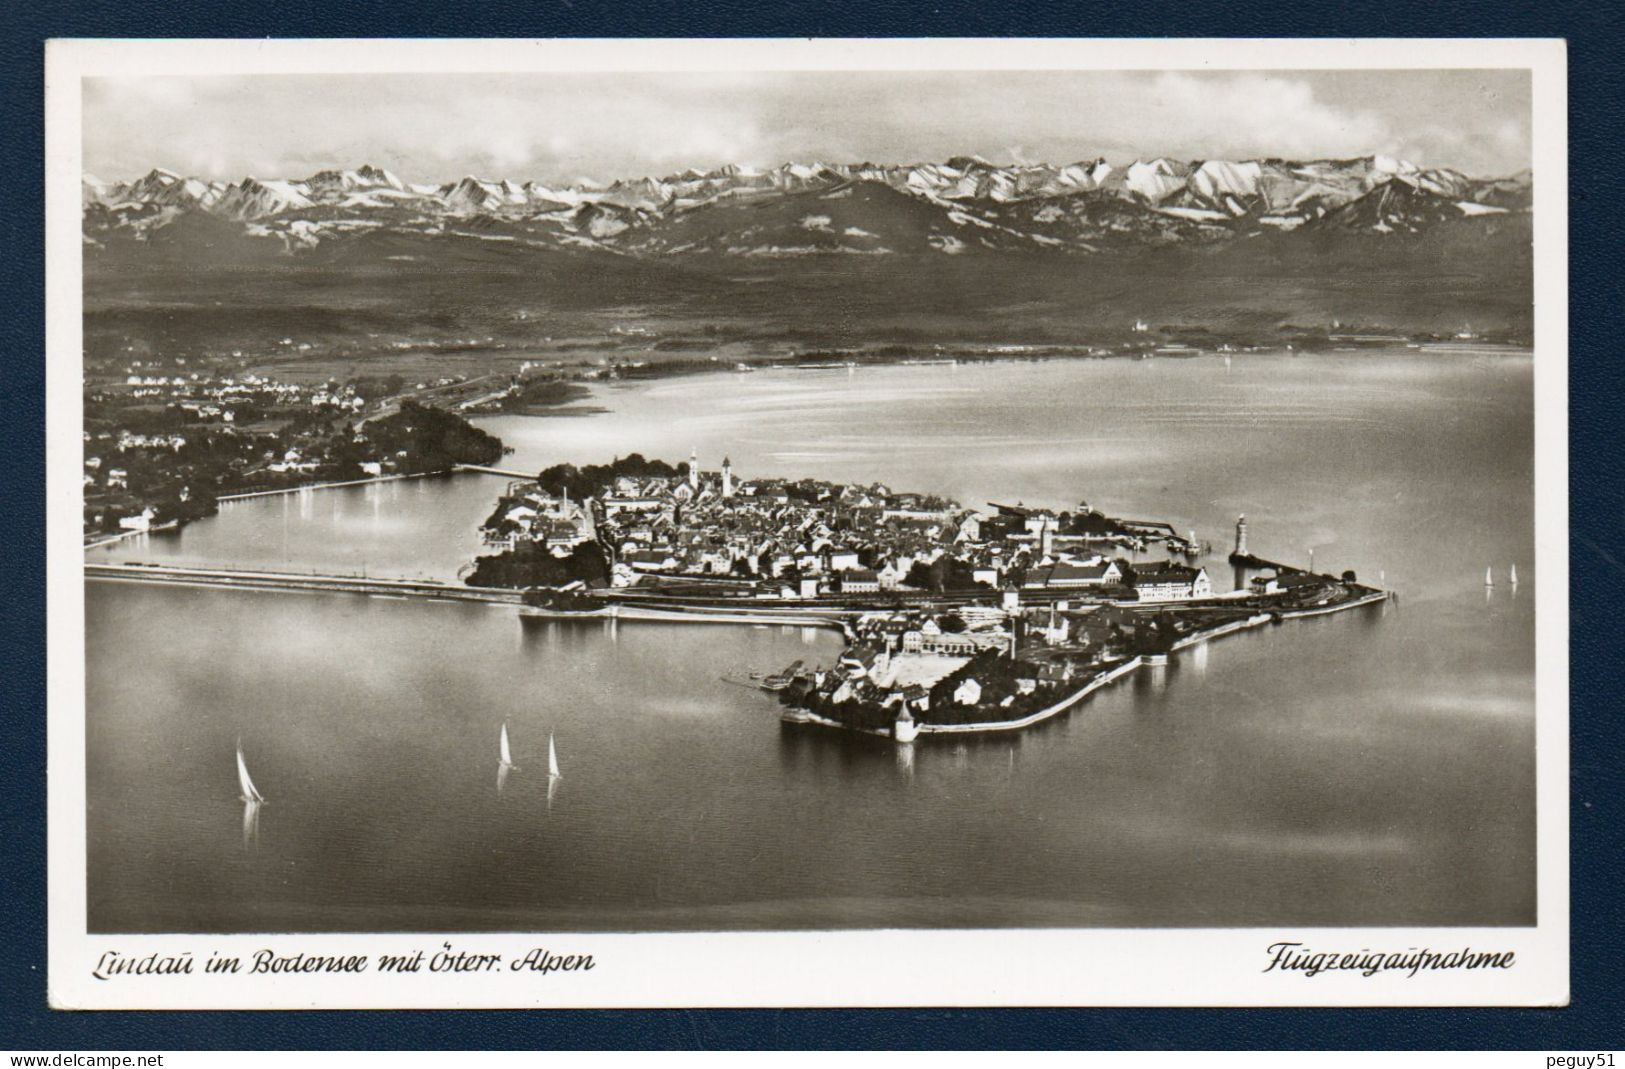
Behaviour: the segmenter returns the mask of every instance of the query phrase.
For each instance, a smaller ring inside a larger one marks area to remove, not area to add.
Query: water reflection
[[[260,813],[263,804],[256,801],[245,800],[243,804],[242,827],[242,837],[244,850],[252,849],[257,843],[259,838]]]

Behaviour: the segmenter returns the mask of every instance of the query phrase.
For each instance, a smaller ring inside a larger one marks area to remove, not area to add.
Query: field
[[[1239,345],[1280,343],[1283,328],[1345,324],[1401,333],[1451,333],[1464,327],[1526,338],[1532,321],[1528,218],[1512,217],[1504,227],[1449,230],[1402,242],[1361,235],[1286,243],[1268,235],[1215,247],[1173,247],[1088,255],[987,252],[972,255],[826,256],[784,260],[673,256],[645,259],[599,251],[529,248],[452,235],[426,235],[376,248],[359,243],[321,256],[259,256],[219,262],[218,249],[193,258],[171,249],[139,256],[128,250],[87,255],[85,328],[88,368],[116,374],[133,358],[164,363],[178,356],[231,362],[295,380],[396,373],[409,380],[515,372],[526,362],[582,369],[611,365],[676,366],[780,358],[799,352],[888,346],[924,356],[940,346],[1117,346],[1128,340],[1134,319]]]

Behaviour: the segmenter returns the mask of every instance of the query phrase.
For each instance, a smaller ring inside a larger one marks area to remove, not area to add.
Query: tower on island
[[[728,457],[725,456],[721,469],[721,476],[722,496],[725,498],[731,498],[733,494],[733,487],[731,469],[731,463]]]
[[[1247,552],[1247,525],[1244,514],[1239,516],[1235,526],[1235,548],[1233,556],[1245,556]]]

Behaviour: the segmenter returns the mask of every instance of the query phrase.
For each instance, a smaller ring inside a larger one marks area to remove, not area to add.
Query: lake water
[[[1532,366],[1530,356],[1392,353],[1217,358],[754,372],[600,387],[586,403],[606,413],[482,420],[515,449],[504,465],[526,470],[635,452],[679,462],[696,446],[707,468],[729,455],[741,475],[805,475],[949,494],[970,505],[1009,500],[1169,521],[1213,542],[1216,585],[1228,587],[1231,525],[1245,511],[1254,553],[1385,580],[1400,604],[1228,637],[1097,695],[1069,716],[1013,737],[892,744],[780,724],[771,698],[723,679],[834,656],[837,636],[800,628],[520,622],[512,609],[337,595],[253,593],[97,582],[88,584],[89,925],[96,931],[756,929],[843,926],[1494,925],[1533,924],[1535,904]],[[254,499],[177,533],[131,540],[88,557],[452,578],[471,555],[502,479],[461,475]],[[246,830],[232,763],[238,737],[266,803]],[[519,768],[498,784],[497,734],[507,721]],[[553,734],[564,774],[550,792],[544,758]]]

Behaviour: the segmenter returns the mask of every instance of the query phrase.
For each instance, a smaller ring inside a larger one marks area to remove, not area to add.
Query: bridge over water
[[[517,605],[520,601],[520,592],[465,587],[442,581],[307,573],[290,573],[218,568],[208,568],[134,562],[88,563],[84,567],[87,580],[161,582],[255,590],[308,590],[440,599]]]

